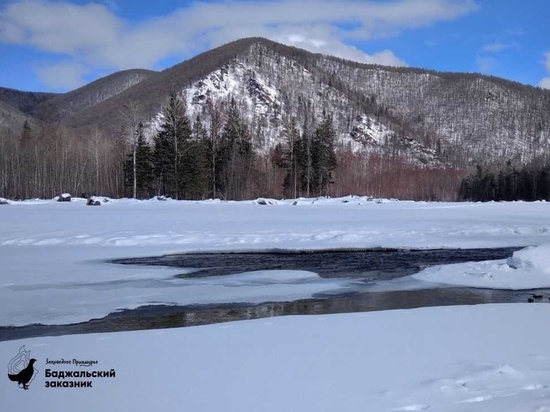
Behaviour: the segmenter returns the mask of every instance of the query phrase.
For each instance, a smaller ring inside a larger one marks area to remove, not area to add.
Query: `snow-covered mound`
[[[530,247],[514,252],[513,256],[504,260],[462,263],[458,264],[438,266],[426,269],[412,277],[416,279],[425,281],[451,285],[476,287],[485,288],[518,290],[550,287],[550,242],[536,247]]]
[[[255,204],[260,205],[277,205],[278,203],[278,201],[274,199],[266,198],[259,198],[252,202]]]
[[[542,275],[547,275],[550,279],[550,243],[534,247],[529,247],[516,252],[507,261],[508,266],[514,269],[520,270],[525,272],[538,273]]]

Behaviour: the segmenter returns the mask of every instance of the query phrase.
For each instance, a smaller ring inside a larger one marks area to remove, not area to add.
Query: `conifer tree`
[[[162,130],[154,137],[153,167],[155,179],[155,183],[157,195],[171,195],[174,185],[174,163],[175,153],[173,141],[168,134]]]
[[[208,194],[209,175],[208,160],[208,150],[207,131],[198,115],[193,125],[191,138],[186,155],[186,160],[182,166],[182,180],[184,189],[184,194],[185,198],[202,199]]]
[[[209,169],[209,177],[212,197],[217,198],[219,190],[218,184],[219,180],[219,171],[217,167],[220,162],[220,137],[223,124],[223,116],[220,103],[209,99],[206,106],[209,120],[207,138],[208,165]]]
[[[151,187],[153,179],[152,156],[151,149],[143,133],[143,124],[139,123],[139,130],[136,153],[136,182],[138,197],[142,198],[146,198],[150,196]]]
[[[299,176],[300,172],[298,159],[300,150],[299,143],[300,135],[296,125],[296,119],[292,118],[287,128],[285,128],[285,145],[278,149],[281,153],[279,167],[285,168],[286,172],[283,183],[283,190],[285,195],[295,198],[298,196]]]
[[[236,103],[232,98],[226,116],[226,120],[222,130],[220,150],[218,155],[219,163],[216,170],[219,171],[223,186],[222,189],[225,193],[225,196],[233,199],[246,197],[249,179],[251,174],[253,159],[252,145],[248,127],[242,119]]]
[[[178,200],[183,192],[182,166],[189,143],[191,132],[190,122],[187,116],[185,104],[183,100],[176,93],[172,92],[169,97],[168,105],[163,109],[163,121],[160,126],[160,130],[155,139],[155,152],[154,157],[155,175],[157,179],[157,187],[160,192],[173,196]]]
[[[333,126],[333,118],[324,111],[322,120],[315,132],[312,148],[313,152],[312,157],[313,179],[313,189],[320,194],[328,191],[328,186],[331,181],[332,176],[332,172],[336,167],[337,164],[334,146],[335,132]]]
[[[311,133],[305,127],[304,130],[296,145],[296,152],[297,170],[299,178],[299,184],[303,194],[307,197],[309,197],[311,193],[311,187],[313,171],[312,164],[313,146],[313,139]]]

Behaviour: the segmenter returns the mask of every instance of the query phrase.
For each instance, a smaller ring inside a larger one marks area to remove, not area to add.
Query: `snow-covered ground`
[[[7,365],[24,344],[35,359],[38,373],[26,392],[6,378],[0,380],[0,409],[41,410],[148,410],[159,406],[166,410],[247,411],[267,410],[356,411],[424,410],[453,411],[550,411],[550,335],[546,333],[550,304],[509,304],[437,308],[357,314],[278,318],[169,330],[27,339],[0,343],[0,359]],[[546,203],[437,203],[378,201],[357,197],[338,199],[306,199],[268,202],[193,202],[112,200],[99,207],[87,207],[83,198],[71,202],[37,201],[14,202],[0,206],[0,325],[18,325],[36,322],[63,323],[105,315],[113,310],[153,303],[175,303],[286,300],[350,286],[347,280],[325,280],[312,273],[293,271],[244,273],[216,279],[175,279],[184,269],[122,266],[104,262],[108,259],[194,251],[392,247],[411,248],[530,246],[504,261],[473,263],[429,268],[409,280],[435,285],[440,283],[517,289],[550,286],[550,204]],[[116,370],[116,378],[93,378],[93,388],[46,388],[44,382],[78,380],[45,378],[45,370],[80,370],[79,366],[46,364],[46,360],[64,359],[98,360],[99,364],[86,370]]]
[[[151,304],[192,304],[196,303],[281,301],[309,297],[316,293],[350,288],[350,280],[325,280],[312,273],[305,278],[301,272],[241,274],[223,278],[189,279],[175,278],[177,274],[185,273],[185,269],[153,267],[131,267],[106,263],[108,259],[194,251],[395,247],[401,248],[535,246],[550,242],[550,203],[433,203],[371,200],[356,196],[341,199],[306,199],[282,201],[265,200],[266,206],[257,201],[233,202],[207,201],[201,202],[112,200],[100,206],[85,206],[85,199],[75,199],[71,202],[37,201],[13,202],[0,208],[0,260],[4,269],[0,282],[0,325],[21,325],[33,323],[56,324],[76,322],[104,316],[116,310]],[[445,269],[446,276],[437,267],[422,275],[424,280],[451,283],[452,270]],[[462,284],[502,286],[489,276],[461,276]],[[475,263],[476,270],[496,272],[503,264],[491,262],[489,270]],[[538,275],[537,287],[550,286],[550,275]],[[471,265],[468,270],[463,273],[475,273]],[[22,307],[20,301],[33,302]],[[509,269],[512,275],[522,271]],[[257,277],[263,277],[260,286]]]
[[[26,392],[5,377],[0,380],[0,406],[5,410],[38,411],[236,411],[405,411],[428,410],[443,412],[451,411],[518,412],[550,410],[550,335],[547,331],[550,305],[534,304],[503,304],[373,312],[341,315],[281,317],[177,329],[28,339],[20,341],[0,342],[0,357],[7,364],[23,345],[37,361],[34,367],[40,371]],[[59,371],[106,371],[115,370],[116,377],[89,378],[59,377]],[[45,364],[49,361],[78,359],[99,362],[89,368],[71,365]],[[46,382],[89,382],[92,388],[45,387]],[[55,377],[45,378],[46,369],[55,372]]]
[[[550,287],[550,243],[534,247],[530,247],[514,252],[513,256],[508,259],[482,262],[473,262],[458,264],[439,266],[428,268],[411,277],[415,279],[450,285],[514,290],[525,289],[546,288]]]

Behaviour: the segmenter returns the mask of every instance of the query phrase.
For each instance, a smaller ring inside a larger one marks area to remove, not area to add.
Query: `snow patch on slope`
[[[325,110],[334,116],[333,121],[336,134],[335,147],[338,151],[350,150],[355,153],[364,155],[373,154],[384,156],[388,155],[390,144],[396,145],[398,154],[408,162],[422,166],[442,166],[434,151],[409,138],[396,138],[392,130],[369,114],[357,112],[347,96],[337,89],[322,82],[306,69],[285,56],[276,56],[262,45],[251,46],[249,53],[225,64],[217,70],[196,81],[182,92],[187,104],[189,117],[193,120],[198,116],[208,112],[206,106],[211,102],[227,105],[231,98],[235,100],[247,124],[249,125],[255,151],[262,155],[266,155],[278,144],[284,144],[286,132],[290,118],[296,117],[299,132],[304,133],[304,124],[319,120]],[[154,135],[163,119],[161,112],[151,121],[149,136]],[[304,115],[300,110],[313,111]],[[309,129],[315,125],[308,124]],[[207,120],[204,125],[209,126]]]

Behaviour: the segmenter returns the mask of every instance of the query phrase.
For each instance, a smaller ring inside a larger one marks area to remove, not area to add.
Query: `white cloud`
[[[479,70],[483,73],[487,73],[491,71],[495,63],[495,59],[490,57],[478,57],[476,60],[477,65]]]
[[[517,42],[508,43],[504,43],[497,41],[490,43],[484,45],[481,49],[482,52],[491,53],[500,53],[506,50],[515,49],[513,50],[518,50],[520,46]]]
[[[393,66],[407,66],[406,62],[399,58],[391,50],[386,50],[372,54],[368,54],[355,47],[346,44],[337,38],[331,38],[328,36],[317,36],[307,37],[307,30],[301,33],[303,34],[293,33],[282,35],[274,33],[266,36],[285,44],[309,50],[313,52],[336,56],[346,59],[363,63]],[[329,40],[322,40],[324,38]]]
[[[484,45],[481,49],[482,52],[494,53],[498,53],[504,50],[505,49],[505,45],[503,43],[499,42],[495,42]]]
[[[391,66],[407,66],[407,63],[399,58],[390,50],[386,50],[370,55],[367,59],[367,63],[384,65]]]
[[[545,88],[546,89],[550,89],[550,76],[543,78],[539,83],[539,87]],[[545,64],[546,70],[550,75],[550,52],[546,52],[548,53],[545,53]]]
[[[97,0],[102,4],[103,4],[109,8],[111,10],[116,11],[120,10],[120,6],[118,4],[116,0]]]
[[[42,51],[75,55],[79,53],[88,53],[108,44],[115,43],[124,24],[102,5],[91,3],[81,6],[56,2],[25,0],[10,5],[2,11],[0,21],[0,39],[10,42],[31,45]],[[9,31],[6,36],[6,27]]]
[[[492,72],[494,68],[497,63],[497,57],[502,55],[505,52],[509,50],[519,50],[520,48],[519,43],[515,42],[504,43],[498,40],[492,42],[484,44],[479,50],[480,53],[476,59],[476,63],[480,72],[488,74]]]
[[[116,2],[104,0],[78,5],[63,1],[43,0],[15,0],[0,10],[0,42],[30,46],[39,50],[71,59],[75,66],[105,69],[154,68],[162,60],[168,58],[182,58],[214,46],[246,36],[263,36],[314,51],[366,62],[395,65],[406,64],[389,50],[368,54],[350,45],[349,39],[364,41],[378,37],[396,35],[403,31],[458,18],[474,11],[479,8],[473,0],[396,0],[389,2],[354,0],[273,0],[252,2],[248,0],[221,0],[205,2],[196,1],[187,7],[178,9],[167,15],[133,22],[127,21],[116,15]],[[53,80],[52,76],[43,77]]]
[[[53,88],[59,90],[71,90],[79,87],[84,84],[83,77],[88,71],[88,68],[82,64],[64,61],[64,62],[56,63],[44,66],[37,67],[37,72],[39,77],[44,83],[49,85]]]

